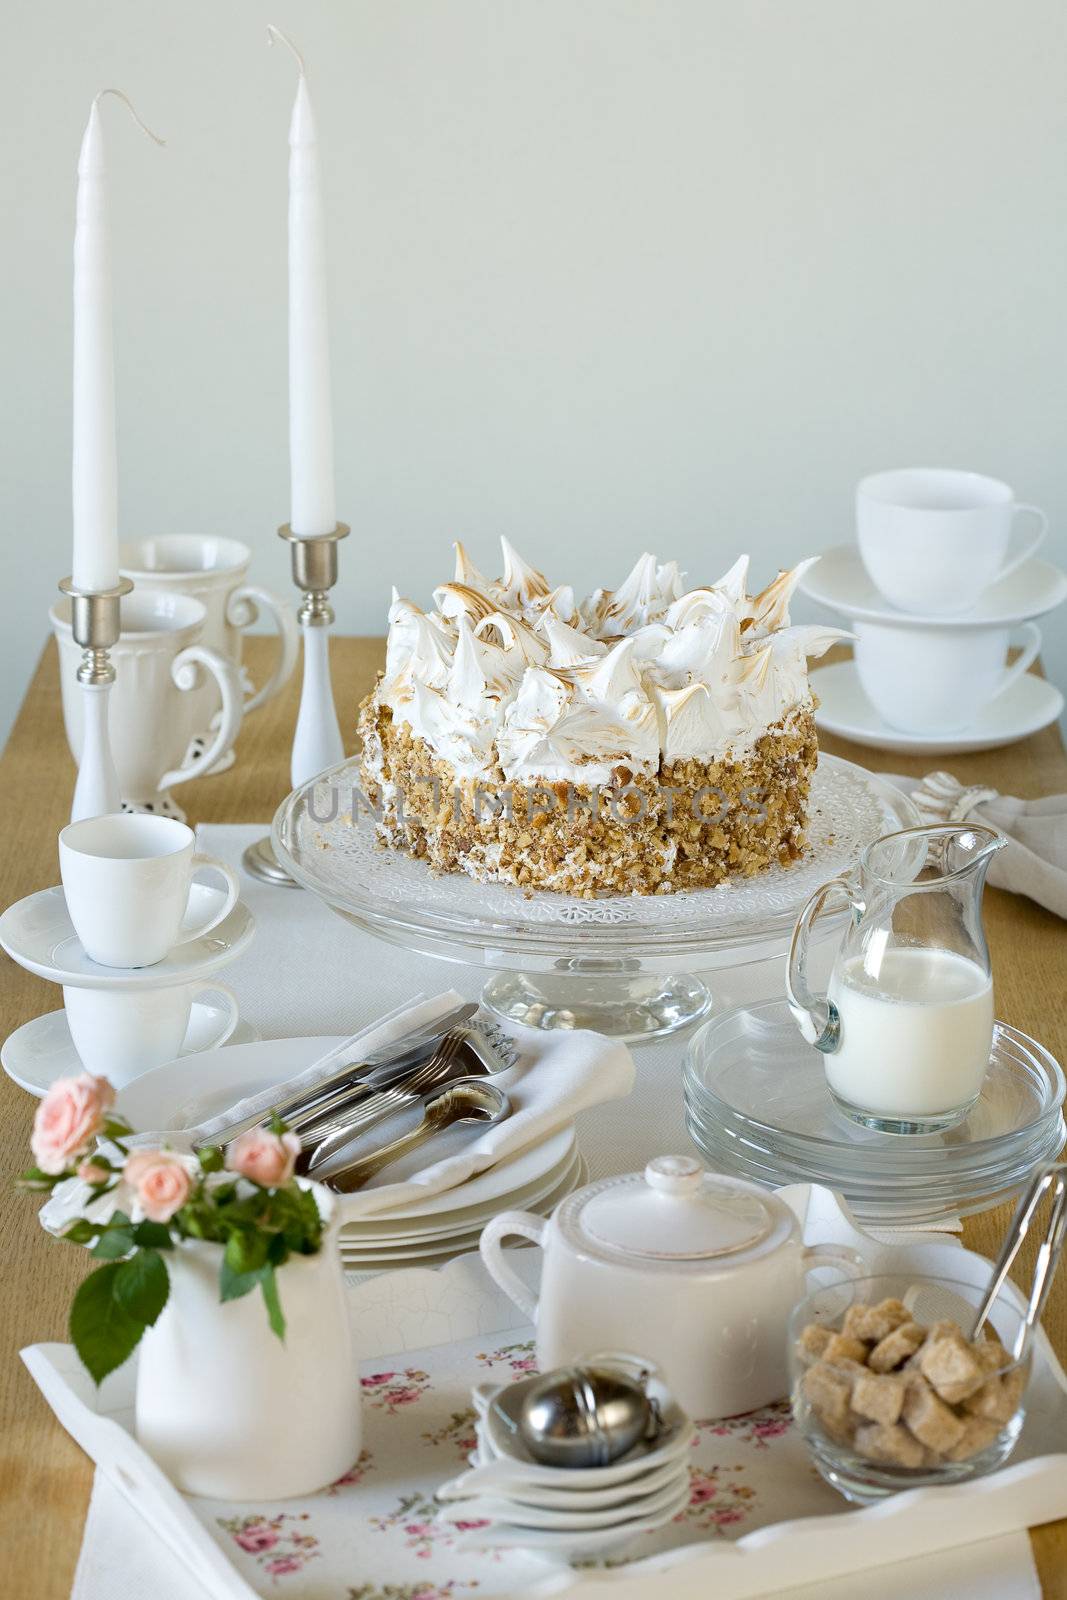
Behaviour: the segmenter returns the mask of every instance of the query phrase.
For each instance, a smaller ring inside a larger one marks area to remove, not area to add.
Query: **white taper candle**
[[[301,68],[290,126],[288,237],[289,294],[289,392],[291,493],[290,525],[294,533],[306,537],[332,532],[336,525],[333,431],[330,372],[324,220],[316,130],[302,57],[285,35],[272,26],[268,37],[281,39],[291,49]]]
[[[114,587],[118,580],[117,485],[109,234],[108,230],[106,161],[98,98],[93,103],[79,154],[74,255],[72,503],[73,519],[72,581],[78,589],[99,591]]]
[[[158,144],[164,143],[143,124],[123,92],[109,88],[94,98],[79,154],[74,245],[72,497],[73,535],[72,579],[76,589],[99,592],[118,584],[117,469],[115,418],[110,255],[106,155],[98,103],[108,94],[121,98],[142,130]]]

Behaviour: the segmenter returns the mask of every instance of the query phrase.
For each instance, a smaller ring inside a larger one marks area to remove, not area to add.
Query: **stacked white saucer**
[[[857,543],[829,549],[801,582],[805,595],[847,620],[856,636],[854,660],[819,668],[813,678],[819,727],[860,744],[906,753],[961,752],[997,747],[1027,736],[1058,718],[1064,699],[1055,686],[1027,672],[1043,642],[1036,620],[1067,599],[1067,573],[1032,555],[1045,533],[1045,518],[1036,508],[1017,504],[1008,485],[973,473],[911,469],[864,478],[857,490]],[[1038,530],[1020,545],[1014,530],[1017,517],[1037,517]],[[1006,654],[1015,645],[1021,651],[1009,666]]]
[[[518,1547],[567,1560],[590,1558],[620,1546],[671,1521],[688,1503],[690,1492],[688,1462],[694,1434],[693,1425],[669,1397],[661,1397],[663,1427],[656,1440],[643,1442],[607,1467],[563,1468],[540,1465],[529,1456],[516,1432],[504,1426],[491,1404],[502,1387],[484,1384],[473,1391],[478,1444],[469,1469],[437,1490],[438,1518],[461,1529],[458,1543],[483,1547]],[[524,1383],[507,1385],[512,1405],[520,1404]]]

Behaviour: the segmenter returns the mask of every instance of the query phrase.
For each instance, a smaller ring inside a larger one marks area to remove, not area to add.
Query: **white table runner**
[[[257,935],[249,950],[224,975],[237,995],[243,1016],[266,1037],[350,1033],[417,991],[431,993],[450,985],[474,1000],[485,978],[479,969],[446,964],[387,945],[345,922],[304,892],[269,888],[242,875],[245,897],[257,920]],[[685,1040],[668,1040],[638,1049],[636,1088],[628,1100],[605,1104],[578,1121],[580,1141],[593,1177],[641,1168],[651,1154],[690,1150],[684,1124],[680,1077]],[[97,1475],[71,1600],[203,1600],[203,1589],[167,1555],[144,1522],[111,1485]],[[1041,1600],[1028,1538],[1019,1533],[863,1575],[866,1600]],[[244,846],[263,834],[264,828],[208,826],[199,829],[201,847],[238,866]],[[763,968],[755,986],[751,972],[723,973],[716,995],[737,1003],[763,997],[775,969]],[[818,1588],[818,1600],[854,1600],[856,1575]],[[817,1600],[804,1589],[787,1591],[794,1600]],[[348,1600],[346,1595],[323,1595],[323,1600]]]

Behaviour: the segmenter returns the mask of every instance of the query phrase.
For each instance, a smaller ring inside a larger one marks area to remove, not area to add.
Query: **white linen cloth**
[[[266,1038],[353,1033],[419,993],[434,992],[441,986],[441,962],[399,950],[346,923],[307,893],[268,887],[242,874],[243,896],[257,919],[257,934],[248,950],[224,974],[237,995],[243,1016]],[[640,1169],[652,1154],[690,1151],[679,1081],[686,1040],[668,1038],[639,1049],[633,1092],[624,1099],[610,1100],[578,1116],[579,1140],[593,1178]],[[204,1589],[185,1572],[116,1489],[97,1474],[71,1600],[204,1600]],[[1028,1537],[1016,1534],[862,1574],[863,1600],[1031,1600],[1041,1600]],[[785,962],[781,958],[712,976],[717,1001],[737,1005],[781,992]],[[238,867],[243,849],[265,833],[265,827],[205,826],[198,829],[199,847]],[[463,997],[477,999],[486,975],[476,967],[456,967],[447,974]],[[818,1600],[855,1600],[856,1574],[819,1587]],[[787,1600],[809,1600],[803,1590],[789,1590]]]
[[[914,801],[924,823],[982,823],[1001,832],[1008,843],[991,860],[987,881],[993,886],[1026,896],[1058,916],[1067,919],[1067,794],[1051,795],[1030,801],[1007,795],[987,786],[964,786],[948,772],[932,771],[918,784],[915,779],[897,775],[885,775]]]

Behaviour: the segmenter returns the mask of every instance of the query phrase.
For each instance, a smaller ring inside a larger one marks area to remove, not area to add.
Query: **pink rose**
[[[136,1150],[127,1158],[123,1171],[124,1180],[132,1187],[145,1218],[153,1222],[167,1223],[187,1201],[192,1189],[192,1179],[189,1167],[189,1158],[163,1150]]]
[[[293,1175],[296,1157],[301,1149],[300,1139],[293,1133],[278,1135],[264,1128],[255,1128],[241,1135],[226,1148],[226,1167],[265,1188],[279,1187],[289,1182]]]
[[[284,1556],[273,1559],[266,1564],[266,1571],[274,1575],[281,1575],[299,1572],[301,1564],[299,1560],[291,1556]]]
[[[111,1175],[108,1169],[91,1160],[81,1162],[77,1170],[77,1176],[82,1182],[92,1185],[105,1183],[109,1181]]]
[[[114,1103],[115,1092],[106,1079],[85,1074],[79,1077],[56,1080],[40,1104],[34,1116],[31,1147],[37,1166],[48,1175],[61,1175],[76,1158],[85,1154],[96,1135],[103,1129],[107,1109]]]
[[[245,1551],[253,1554],[270,1550],[277,1542],[279,1534],[267,1523],[258,1523],[244,1528],[234,1536],[236,1543]]]

